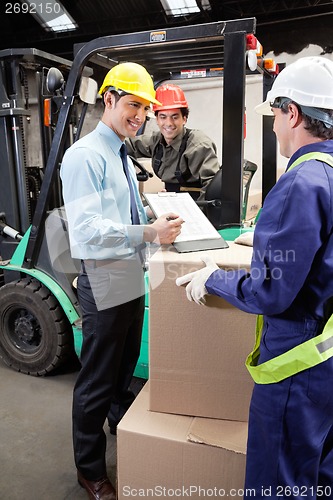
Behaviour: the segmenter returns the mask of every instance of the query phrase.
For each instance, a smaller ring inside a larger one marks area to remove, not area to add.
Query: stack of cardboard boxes
[[[184,287],[176,287],[175,278],[203,267],[202,252],[181,254],[169,248],[155,253],[150,262],[149,278],[150,284],[149,301],[149,367],[150,371],[149,380],[119,425],[117,442],[118,499],[137,496],[154,498],[175,496],[196,498],[230,496],[242,499],[243,493],[245,468],[248,410],[253,384],[244,364],[247,355],[253,348],[256,316],[244,313],[220,298],[208,296],[204,307],[187,300]],[[230,243],[228,249],[208,251],[220,267],[236,272],[240,268],[250,268],[252,248]]]

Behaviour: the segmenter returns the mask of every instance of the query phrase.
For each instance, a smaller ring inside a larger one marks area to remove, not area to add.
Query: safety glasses
[[[284,106],[284,104],[291,102],[291,100],[290,98],[282,97],[277,97],[279,98],[275,98],[274,101],[270,102],[270,104],[271,108],[275,108],[280,109]]]
[[[320,109],[301,105],[294,103],[298,108],[300,112],[307,116],[320,121],[324,124],[326,128],[333,128],[333,117],[329,114],[324,111]],[[271,108],[281,109],[287,103],[294,102],[289,98],[283,97],[279,97],[274,99],[270,104]]]

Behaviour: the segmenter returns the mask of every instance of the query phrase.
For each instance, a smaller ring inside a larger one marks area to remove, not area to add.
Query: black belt
[[[104,267],[106,268],[109,266],[110,269],[128,269],[130,262],[134,265],[135,261],[139,264],[139,262],[135,259],[129,262],[127,259],[107,259],[101,260],[89,259],[81,260],[81,265],[83,272],[87,274],[87,269],[85,268],[92,269],[100,268]],[[140,257],[140,264],[144,271],[147,271],[146,266],[144,260]]]
[[[85,265],[87,265],[89,267],[96,268],[106,266],[120,261],[117,259],[105,259],[101,260],[89,259],[83,259],[85,260],[81,260],[81,264],[84,271],[85,273]]]
[[[103,259],[99,260],[91,259],[81,259],[81,263],[83,271],[86,272],[84,265],[86,264],[89,267],[93,268],[93,269],[110,265],[121,267],[121,263],[128,267],[128,261],[125,255],[123,258],[113,259]],[[133,257],[138,256],[142,266],[144,270],[146,270],[145,259],[143,253],[146,249],[146,243],[139,243],[135,248],[135,253],[133,253]]]

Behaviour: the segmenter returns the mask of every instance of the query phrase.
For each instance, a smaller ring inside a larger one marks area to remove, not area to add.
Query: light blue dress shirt
[[[114,131],[102,122],[99,122],[95,130],[83,137],[71,146],[64,155],[60,171],[63,187],[63,195],[68,223],[71,252],[73,258],[102,260],[107,259],[120,259],[132,255],[135,251],[135,247],[143,242],[143,226],[131,224],[130,194],[120,155],[120,148],[123,143]],[[140,196],[134,167],[130,159],[128,160],[131,181],[133,185],[141,224],[147,224],[147,217]]]

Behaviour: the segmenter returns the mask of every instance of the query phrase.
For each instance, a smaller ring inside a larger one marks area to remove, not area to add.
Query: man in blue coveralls
[[[241,269],[237,273],[220,270],[207,255],[203,259],[207,267],[177,279],[177,285],[186,284],[187,299],[203,304],[205,294],[218,295],[244,311],[260,315],[261,327],[257,333],[257,350],[248,357],[247,364],[255,382],[250,408],[245,487],[245,495],[254,498],[333,498],[333,341],[333,334],[326,324],[333,310],[333,62],[323,57],[305,57],[287,66],[276,78],[265,102],[255,108],[260,114],[274,114],[274,131],[278,140],[281,154],[289,159],[287,169],[267,196],[254,232],[253,253],[250,273]]]

